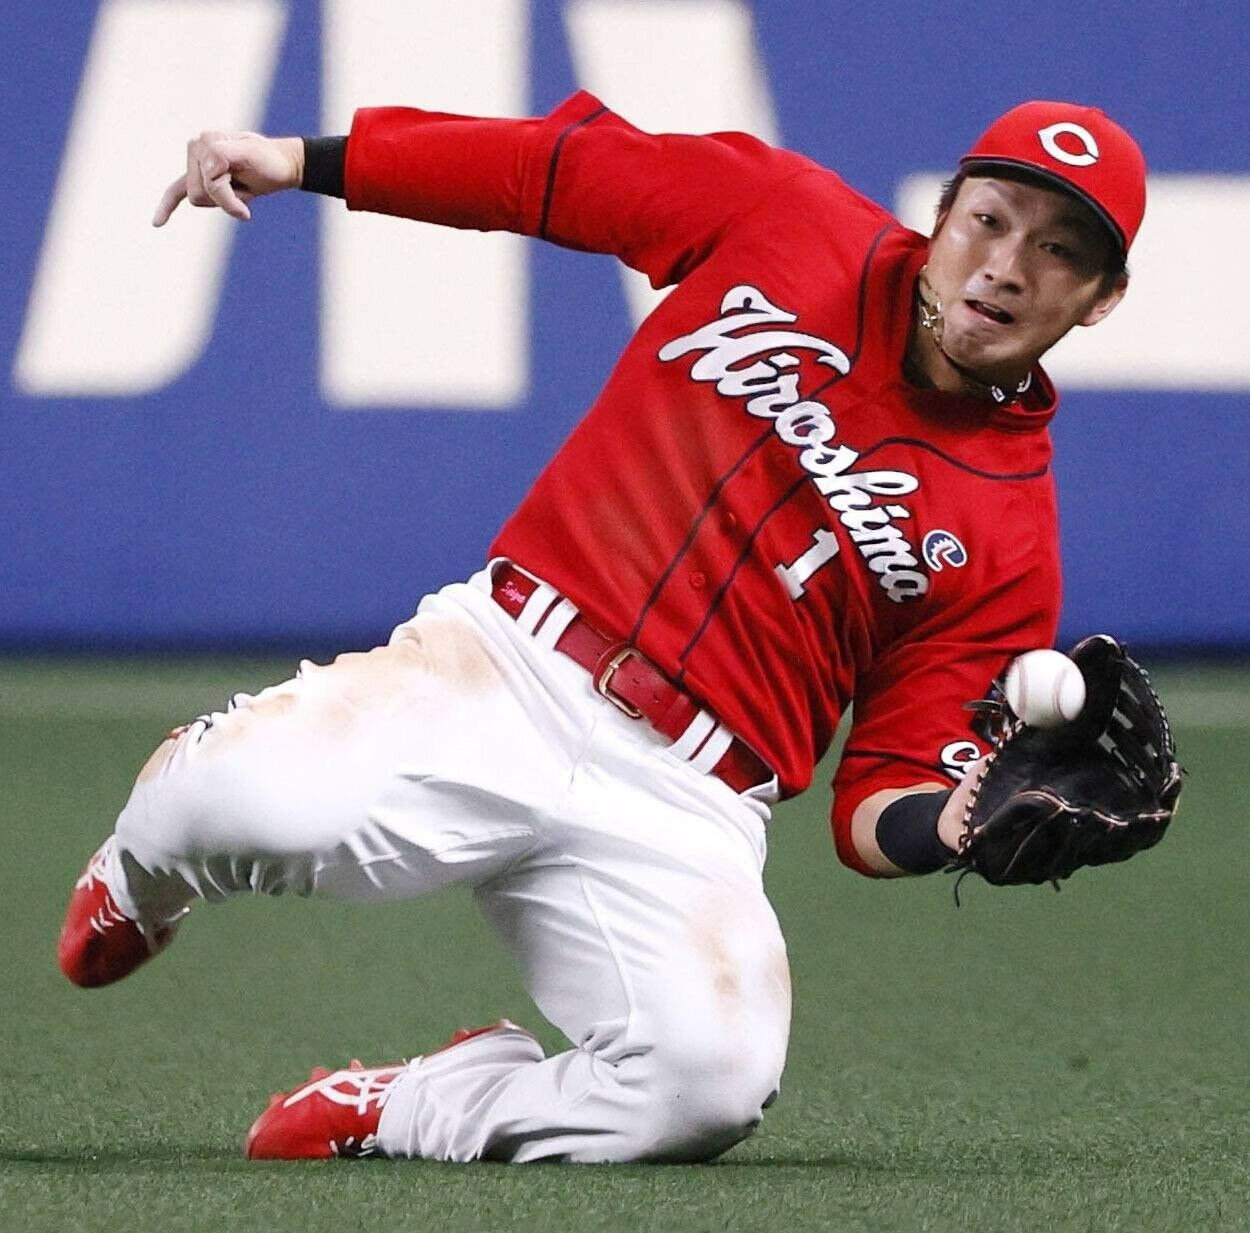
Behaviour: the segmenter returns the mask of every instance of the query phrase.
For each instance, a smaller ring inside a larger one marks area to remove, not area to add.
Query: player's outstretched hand
[[[285,189],[300,187],[303,175],[303,140],[297,137],[273,138],[250,132],[230,133],[207,131],[187,143],[187,170],[163,192],[153,218],[153,226],[162,227],[184,198],[194,206],[219,208],[236,219],[248,220],[251,216],[247,203],[253,198]]]
[[[1159,842],[1172,822],[1183,778],[1166,712],[1146,673],[1115,638],[1101,633],[1085,639],[1069,653],[1084,682],[1086,701],[1078,716],[1057,727],[1037,727],[1017,717],[1008,699],[991,751],[946,803],[961,795],[965,807],[963,832],[958,841],[954,867],[977,873],[994,885],[1055,883],[1083,867],[1123,861]]]

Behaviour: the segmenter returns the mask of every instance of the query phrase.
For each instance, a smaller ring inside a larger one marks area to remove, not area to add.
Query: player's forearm
[[[877,876],[894,877],[924,874],[944,868],[956,850],[963,825],[964,805],[970,783],[951,790],[935,782],[877,792],[860,803],[852,816],[851,839],[859,859]]]
[[[545,120],[472,118],[400,107],[362,108],[355,115],[345,151],[344,193],[349,209],[380,213],[459,228],[539,234],[547,164],[557,133]]]
[[[351,136],[309,137],[303,139],[304,169],[301,186],[306,191],[347,199],[348,207],[447,225],[485,230],[524,230],[521,203],[513,191],[514,169],[525,157],[525,145],[536,122],[480,120],[403,108],[387,108],[358,111]]]

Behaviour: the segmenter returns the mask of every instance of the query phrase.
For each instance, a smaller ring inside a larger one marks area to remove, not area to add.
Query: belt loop
[[[679,737],[670,747],[669,753],[685,762],[691,760],[703,745],[715,727],[715,722],[707,712],[700,710],[694,716],[689,724]]]
[[[556,590],[545,583],[540,583],[526,601],[521,611],[515,618],[518,626],[528,634],[534,635],[546,615],[559,602],[561,598]]]
[[[704,774],[709,774],[728,751],[735,739],[733,733],[722,724],[717,723],[705,742],[696,755],[689,760],[692,767]]]
[[[568,627],[579,615],[577,608],[568,599],[560,598],[534,633],[536,643],[550,650],[555,650],[558,642]]]

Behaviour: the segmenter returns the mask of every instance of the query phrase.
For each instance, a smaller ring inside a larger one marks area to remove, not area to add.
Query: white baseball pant
[[[776,783],[740,794],[681,759],[645,721],[631,720],[594,691],[589,674],[551,646],[560,631],[549,619],[537,637],[494,605],[485,572],[428,597],[382,648],[340,656],[326,667],[304,663],[297,677],[200,719],[161,745],[141,772],[120,818],[105,877],[123,912],[149,923],[167,919],[197,898],[213,901],[234,893],[323,894],[359,900],[396,900],[464,882],[519,964],[535,1004],[574,1046],[550,1058],[523,1029],[492,1033],[411,1063],[383,1110],[378,1142],[385,1155],[442,1159],[612,1161],[709,1159],[749,1134],[778,1089],[789,1031],[790,989],[784,942],[762,886],[766,823]]]

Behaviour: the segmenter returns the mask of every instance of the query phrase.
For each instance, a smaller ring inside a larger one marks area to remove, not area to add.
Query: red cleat
[[[91,859],[72,892],[58,944],[58,962],[61,970],[72,983],[84,988],[100,987],[122,979],[170,944],[176,931],[178,921],[185,912],[158,927],[146,928],[121,912],[103,879],[103,869],[113,841],[111,836]]]
[[[393,1089],[407,1069],[406,1064],[367,1068],[354,1059],[347,1069],[333,1071],[319,1066],[311,1072],[308,1082],[291,1092],[272,1095],[268,1106],[248,1131],[245,1150],[248,1158],[270,1160],[359,1158],[379,1155],[376,1135],[382,1111]],[[479,1035],[514,1025],[502,1020],[484,1028],[458,1030],[440,1052]]]
[[[307,1083],[288,1094],[278,1093],[248,1131],[245,1152],[250,1160],[357,1158],[377,1155],[376,1133],[385,1101],[407,1067],[401,1064],[371,1069],[354,1060],[346,1070],[331,1071],[320,1067],[313,1070]]]

